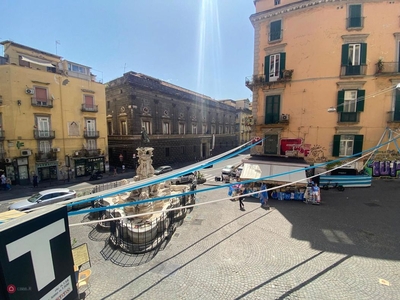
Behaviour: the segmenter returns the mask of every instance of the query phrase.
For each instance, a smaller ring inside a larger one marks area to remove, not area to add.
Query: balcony
[[[350,76],[348,77],[355,76],[365,76],[366,74],[367,65],[342,65],[341,67],[341,71],[340,75],[341,77]]]
[[[266,86],[270,88],[273,87],[285,87],[287,82],[290,82],[292,79],[292,75],[294,70],[284,70],[280,73],[282,73],[281,78],[279,78],[275,81],[266,81],[266,75],[257,75],[249,76],[245,78],[245,84],[250,90],[254,87],[261,86]]]
[[[88,138],[91,139],[95,138],[99,138],[99,131],[95,131],[89,130],[91,131],[85,130],[83,136],[84,134],[84,138]]]
[[[34,130],[33,132],[34,134],[34,138],[39,140],[48,139],[54,139],[55,137],[55,131],[38,130]]]
[[[346,28],[349,29],[362,29],[364,25],[364,18],[366,17],[350,17],[346,19]]]
[[[53,108],[53,100],[51,99],[47,99],[31,98],[31,104],[32,106],[41,107]]]
[[[38,152],[40,153],[35,153],[35,158],[36,162],[41,162],[52,161],[57,160],[57,153],[55,152]]]
[[[338,117],[338,123],[358,123],[359,121],[359,113],[357,112],[339,112]]]
[[[5,131],[4,130],[0,130],[0,141],[4,141],[5,139]]]
[[[82,104],[81,109],[82,112],[98,112],[98,105],[94,105]]]
[[[399,122],[400,124],[400,111],[391,111],[387,112],[387,122],[390,123],[395,122]]]
[[[375,71],[375,75],[380,76],[382,76],[386,75],[387,76],[400,75],[400,62],[387,62],[377,61],[379,62],[375,64],[376,68]]]

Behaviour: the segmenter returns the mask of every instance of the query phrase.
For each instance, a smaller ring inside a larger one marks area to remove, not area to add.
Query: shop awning
[[[263,178],[263,177],[276,175],[284,173],[284,175],[275,176],[270,178],[264,179],[262,181],[274,183],[288,183],[293,182],[301,180],[295,184],[307,184],[305,168],[308,165],[297,165],[283,164],[268,162],[258,162],[256,163],[244,163],[242,171],[240,177],[242,180]]]
[[[41,59],[34,57],[29,56],[24,54],[25,55],[21,55],[21,60],[25,61],[39,65],[46,66],[46,67],[50,67],[54,68],[55,66],[50,62],[46,60]]]

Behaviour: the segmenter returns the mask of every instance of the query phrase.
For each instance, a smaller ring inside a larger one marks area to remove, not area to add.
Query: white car
[[[222,175],[228,175],[230,176],[234,174],[234,172],[235,166],[233,165],[228,165],[224,167],[221,172],[222,172]]]
[[[25,200],[19,201],[9,206],[8,210],[17,210],[21,211],[35,208],[55,203],[76,198],[76,192],[67,188],[58,188],[52,189],[42,191],[32,195],[32,196]]]
[[[195,176],[194,177],[194,173],[189,173],[184,175],[171,179],[171,183],[173,184],[190,183],[192,182]]]
[[[158,175],[172,171],[173,171],[172,167],[170,166],[161,166],[154,170],[154,174],[157,175]]]

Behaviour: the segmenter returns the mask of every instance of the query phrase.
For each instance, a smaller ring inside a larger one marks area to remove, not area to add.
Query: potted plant
[[[380,73],[382,72],[384,68],[384,64],[382,58],[379,58],[378,62],[377,63],[377,72]]]
[[[197,172],[197,184],[201,184],[206,182],[206,178],[204,176],[201,172]]]

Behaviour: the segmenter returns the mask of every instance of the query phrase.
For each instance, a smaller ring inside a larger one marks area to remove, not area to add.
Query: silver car
[[[14,203],[7,209],[12,210],[17,210],[21,211],[35,208],[63,201],[73,199],[76,197],[76,192],[67,188],[57,188],[55,189],[51,189],[42,191],[32,195],[32,196],[27,199]]]
[[[171,179],[171,183],[173,184],[190,183],[192,182],[195,176],[194,173],[189,173],[184,175]]]
[[[173,168],[170,166],[161,166],[154,170],[154,174],[157,175],[158,175],[172,171],[173,171]]]
[[[221,172],[222,172],[223,175],[228,175],[230,176],[234,174],[234,172],[235,166],[233,165],[228,165],[224,167]]]

